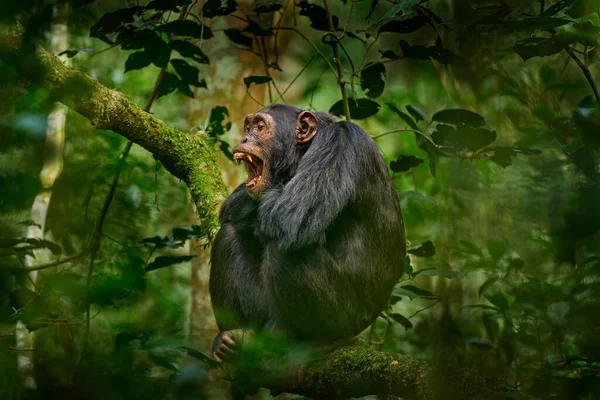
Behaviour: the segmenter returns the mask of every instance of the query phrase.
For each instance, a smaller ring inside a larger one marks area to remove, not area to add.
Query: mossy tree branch
[[[114,131],[152,153],[175,176],[183,180],[189,188],[193,200],[196,204],[200,225],[212,236],[218,230],[217,208],[226,193],[215,158],[216,154],[211,138],[201,134],[192,135],[169,126],[159,119],[144,111],[121,93],[107,88],[87,75],[76,69],[65,65],[56,57],[38,45],[25,40],[22,26],[15,24],[1,27],[0,57],[11,60],[22,75],[30,82],[50,89],[59,101],[88,119],[94,128]]]
[[[289,389],[286,385],[286,380],[274,369],[271,373],[272,360],[267,361],[267,368],[256,368],[248,373],[252,378],[244,380],[244,384],[266,387],[271,389],[272,394],[287,392],[304,395],[314,399],[325,399],[332,400],[377,395],[381,398],[398,397],[414,400],[450,399],[455,400],[478,400],[504,398],[534,399],[532,397],[519,392],[503,383],[501,379],[492,377],[485,377],[473,371],[442,366],[435,367],[428,363],[410,356],[373,350],[361,341],[351,345],[340,348],[309,366],[306,372],[304,383],[300,388]]]

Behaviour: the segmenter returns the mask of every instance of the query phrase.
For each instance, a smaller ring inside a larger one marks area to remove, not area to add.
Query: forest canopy
[[[0,24],[0,398],[227,398],[227,379],[214,379],[223,369],[210,358],[212,339],[217,331],[208,294],[208,253],[219,226],[218,211],[223,199],[245,180],[243,168],[234,163],[233,148],[242,138],[244,117],[270,104],[282,103],[352,121],[369,134],[382,154],[403,210],[408,248],[404,272],[379,318],[359,336],[360,343],[338,350],[308,367],[305,385],[291,389],[275,374],[278,361],[257,359],[240,369],[246,385],[326,399],[367,396],[412,398],[594,398],[600,391],[600,183],[598,154],[600,149],[600,0],[325,0],[321,1],[245,0],[59,1],[27,0],[3,4]],[[257,342],[258,353],[282,351],[273,342]],[[373,230],[385,222],[372,220]]]

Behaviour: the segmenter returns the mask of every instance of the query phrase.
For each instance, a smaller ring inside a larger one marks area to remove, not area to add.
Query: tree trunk
[[[62,157],[65,135],[65,124],[67,107],[60,103],[55,103],[53,109],[48,116],[47,120],[46,139],[44,147],[44,163],[40,173],[41,188],[34,200],[29,217],[36,225],[28,225],[26,237],[43,239],[47,215],[54,183],[62,171],[63,161]],[[22,321],[17,321],[15,334],[16,338],[17,360],[18,369],[23,387],[27,390],[35,390],[37,387],[34,372],[34,332],[30,332]],[[53,7],[53,22],[51,26],[51,50],[52,54],[58,54],[68,49],[68,31],[67,26],[68,4],[58,4]],[[37,278],[37,271],[29,271],[24,286],[28,289],[34,291]],[[35,257],[25,255],[24,264],[27,269],[36,265],[36,259],[40,258],[42,250],[34,250]],[[68,65],[69,59],[65,56],[60,56],[61,61]]]

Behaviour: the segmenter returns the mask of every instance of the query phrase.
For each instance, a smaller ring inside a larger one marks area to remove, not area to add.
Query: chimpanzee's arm
[[[359,127],[348,121],[333,124],[318,132],[306,153],[302,158],[296,174],[283,188],[270,190],[262,197],[259,209],[260,228],[262,233],[278,241],[282,249],[304,247],[324,240],[324,233],[343,209],[361,188],[360,185],[373,174],[381,174],[381,157],[374,143]]]

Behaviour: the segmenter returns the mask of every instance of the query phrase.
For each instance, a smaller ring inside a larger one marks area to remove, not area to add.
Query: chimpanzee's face
[[[269,175],[269,143],[275,138],[275,122],[272,116],[266,113],[249,114],[245,117],[244,124],[244,136],[241,141],[234,149],[234,158],[239,162],[244,162],[247,169],[248,175],[246,182],[246,187],[251,197],[258,198],[268,186]]]

